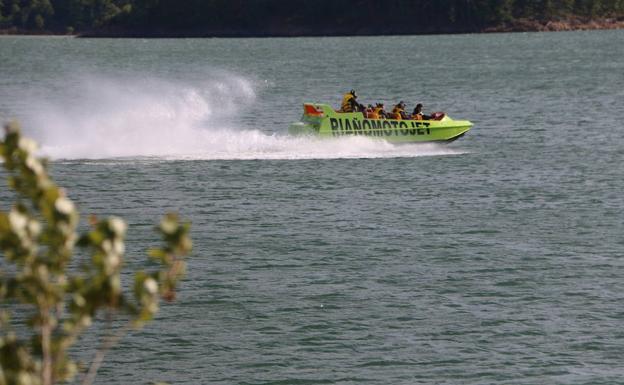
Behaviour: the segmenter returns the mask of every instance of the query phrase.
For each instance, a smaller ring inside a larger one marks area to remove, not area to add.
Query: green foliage
[[[351,33],[362,31],[408,33],[420,32],[477,31],[483,28],[522,19],[542,21],[574,17],[612,17],[624,16],[624,0],[394,0],[390,1],[370,0],[318,0],[314,1],[296,0],[187,0],[183,1],[169,0],[0,0],[0,28],[15,27],[25,29],[48,29],[64,33],[71,27],[77,32],[81,32],[106,28],[119,28],[124,31],[186,33],[200,32],[238,35],[253,34],[270,34],[275,32],[302,31],[321,33],[328,31]]]
[[[17,27],[25,29],[42,29],[45,24],[45,18],[53,16],[54,12],[54,8],[50,0],[4,0],[0,5],[0,27]]]
[[[16,192],[16,202],[9,212],[0,212],[0,254],[3,258],[0,273],[0,300],[3,304],[0,320],[0,385],[47,385],[72,379],[78,371],[78,367],[68,354],[68,350],[87,329],[99,314],[104,314],[109,324],[118,316],[127,321],[127,325],[114,331],[106,336],[93,362],[83,377],[83,384],[91,383],[106,351],[112,347],[130,328],[139,328],[152,319],[158,309],[160,298],[169,301],[174,299],[177,284],[184,273],[185,263],[182,257],[190,252],[189,224],[180,222],[176,215],[170,214],[164,217],[157,228],[163,239],[163,246],[149,250],[150,258],[160,266],[153,271],[136,272],[132,295],[124,293],[120,277],[123,264],[126,224],[121,218],[111,217],[103,220],[91,219],[91,230],[83,235],[76,234],[80,216],[73,203],[48,175],[46,161],[35,157],[36,143],[22,136],[16,124],[6,126],[6,136],[0,143],[0,155],[8,174],[8,185]],[[28,338],[18,338],[12,327],[9,309],[19,307],[21,313],[30,308],[30,315],[19,328],[30,331]],[[80,269],[67,269],[77,246],[92,256]]]

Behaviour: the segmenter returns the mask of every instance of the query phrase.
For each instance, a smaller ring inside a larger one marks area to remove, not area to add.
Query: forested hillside
[[[148,36],[273,36],[318,35],[397,34],[422,33],[476,32],[492,29],[527,29],[550,22],[581,20],[585,22],[608,19],[624,21],[624,0],[377,0],[125,0],[0,0],[0,30],[16,33],[75,33]]]

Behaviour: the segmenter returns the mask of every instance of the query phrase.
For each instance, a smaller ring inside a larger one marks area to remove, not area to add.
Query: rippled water
[[[622,382],[624,271],[623,160],[624,31],[595,32],[301,39],[81,40],[61,38],[0,38],[0,117],[18,117],[53,159],[52,172],[86,214],[121,215],[130,221],[128,266],[140,267],[143,248],[156,240],[150,230],[161,213],[173,210],[192,220],[195,251],[177,303],[164,306],[157,322],[123,341],[102,369],[99,383],[127,384],[163,380],[175,384],[537,384],[610,384]],[[428,111],[443,110],[453,117],[472,120],[476,125],[464,138],[449,145],[395,146],[362,138],[329,142],[287,136],[288,123],[299,118],[302,101],[338,102],[340,93],[355,87],[364,101],[423,103]],[[7,208],[9,194],[2,186],[0,207]]]

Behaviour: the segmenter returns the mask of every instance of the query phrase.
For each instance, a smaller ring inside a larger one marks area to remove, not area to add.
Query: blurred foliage
[[[0,28],[16,28],[26,30],[48,30],[62,33],[68,31],[84,32],[106,29],[149,34],[185,34],[229,35],[322,34],[328,32],[349,34],[368,33],[408,33],[476,31],[521,19],[540,20],[558,20],[570,17],[594,18],[599,17],[620,17],[624,15],[624,0],[382,0],[251,0],[4,0],[0,0]]]
[[[149,250],[149,258],[160,266],[153,271],[137,271],[131,295],[124,292],[120,276],[123,264],[126,223],[120,218],[112,217],[102,220],[91,218],[91,229],[85,234],[77,235],[79,215],[73,203],[48,175],[46,161],[35,157],[36,142],[22,136],[16,124],[8,124],[4,141],[0,141],[0,157],[7,172],[9,187],[15,191],[16,202],[8,212],[0,212],[0,298],[2,304],[0,318],[0,385],[48,385],[69,380],[82,371],[82,384],[91,384],[106,352],[131,328],[139,328],[152,319],[158,310],[160,298],[171,302],[175,297],[176,285],[184,274],[185,263],[182,257],[190,252],[189,224],[180,222],[176,215],[170,214],[164,217],[157,228],[163,240],[163,246]],[[91,365],[81,370],[68,354],[68,350],[100,314],[105,317],[108,327]],[[69,269],[76,248],[80,248],[90,259],[78,268],[75,262]],[[19,325],[11,319],[11,309],[19,313]],[[126,323],[119,328],[118,322]]]

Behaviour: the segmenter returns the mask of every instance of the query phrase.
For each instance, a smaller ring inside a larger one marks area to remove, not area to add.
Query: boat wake
[[[323,139],[312,137],[294,137],[286,135],[268,135],[257,130],[234,133],[230,132],[216,132],[211,138],[207,138],[203,143],[206,147],[201,151],[193,153],[170,155],[165,155],[164,159],[209,160],[246,160],[261,159],[272,160],[319,159],[375,158],[410,157],[463,154],[463,151],[448,148],[444,145],[431,143],[395,145],[382,140],[376,140],[363,137],[352,137],[336,139]]]
[[[39,106],[26,121],[29,127],[42,127],[38,130],[26,130],[42,144],[42,154],[55,159],[155,158],[169,160],[307,159],[409,157],[462,154],[463,151],[436,144],[412,144],[394,145],[384,141],[363,137],[351,137],[332,140],[309,137],[295,137],[285,134],[286,126],[280,127],[267,122],[265,127],[246,127],[244,121],[257,125],[258,119],[242,119],[236,114],[243,110],[253,110],[257,97],[256,92],[263,87],[241,76],[220,72],[204,77],[202,81],[187,82],[156,79],[115,79],[87,76],[78,77],[68,89],[64,88],[61,95],[47,95],[45,100],[33,103]]]

